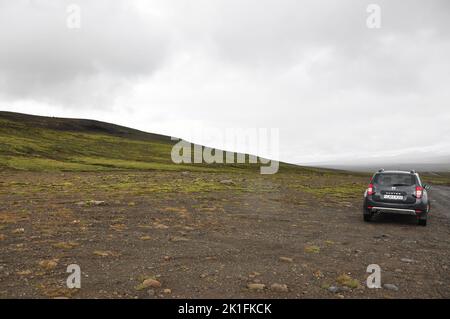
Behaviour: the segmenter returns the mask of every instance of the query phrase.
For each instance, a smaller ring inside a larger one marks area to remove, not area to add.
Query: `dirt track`
[[[431,191],[432,197],[432,202],[433,206],[437,212],[445,216],[445,217],[450,218],[450,187],[444,186],[433,186],[433,187]]]
[[[119,298],[316,298],[450,298],[450,187],[436,186],[432,191],[432,213],[427,227],[417,226],[414,218],[402,216],[376,218],[371,224],[362,222],[361,198],[348,199],[343,206],[325,199],[319,204],[311,196],[291,187],[287,178],[268,179],[259,176],[241,178],[241,183],[251,186],[251,191],[237,191],[233,185],[207,192],[132,192],[130,187],[113,191],[114,177],[99,174],[10,173],[2,175],[0,198],[0,298],[32,297]],[[366,268],[369,264],[379,264],[382,270],[382,282],[396,285],[399,291],[365,288]],[[67,264],[79,264],[82,272],[82,289],[68,290],[65,286]],[[182,176],[181,185],[189,185],[200,179],[222,186],[219,182],[229,176],[189,174]],[[158,183],[163,179],[180,178],[176,173],[147,173],[135,177]],[[142,282],[150,277],[160,281],[161,287],[142,287]],[[249,282],[265,284],[263,291],[248,289]],[[287,285],[287,291],[278,291],[269,287],[275,283]],[[338,286],[338,292],[330,292],[329,286]],[[87,202],[88,198],[103,202]]]

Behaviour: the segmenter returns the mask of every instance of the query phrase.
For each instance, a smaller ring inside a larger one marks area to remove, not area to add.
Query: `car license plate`
[[[403,200],[403,196],[399,195],[384,195],[383,199],[384,197],[384,199],[397,200]]]

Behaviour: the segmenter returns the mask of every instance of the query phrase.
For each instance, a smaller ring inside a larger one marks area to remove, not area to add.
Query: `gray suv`
[[[401,214],[415,216],[419,225],[426,226],[427,222],[427,217],[430,210],[430,203],[427,190],[431,188],[427,185],[422,183],[420,179],[419,174],[414,171],[388,171],[380,170],[374,174],[368,187],[364,194],[364,200],[363,211],[364,221],[369,222],[375,213]]]

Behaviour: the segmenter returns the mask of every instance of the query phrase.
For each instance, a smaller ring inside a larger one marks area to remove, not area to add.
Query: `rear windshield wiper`
[[[398,183],[400,184],[394,184],[391,186],[410,186],[412,185],[406,184]]]

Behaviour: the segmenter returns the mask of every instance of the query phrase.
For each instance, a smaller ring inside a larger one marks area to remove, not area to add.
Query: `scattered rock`
[[[159,288],[161,287],[161,283],[157,280],[152,278],[146,278],[142,283],[135,287],[136,290],[142,290],[148,288]]]
[[[106,257],[116,255],[113,252],[109,251],[102,251],[96,250],[98,251],[94,251],[93,254],[94,254],[101,257]]]
[[[24,271],[19,271],[15,273],[18,275],[23,276],[30,275],[32,273],[31,270],[22,270]]]
[[[155,295],[155,291],[153,289],[149,289],[148,291],[147,289],[147,294],[150,296],[154,296]]]
[[[141,236],[139,239],[145,241],[150,240],[153,238],[150,236]]]
[[[166,289],[163,290],[163,293],[166,294],[171,294],[172,293],[171,289],[166,288]]]
[[[324,274],[319,270],[318,270],[314,272],[313,275],[316,279],[320,279],[324,277]]]
[[[225,180],[221,180],[220,183],[226,185],[233,185],[236,184],[232,181],[234,180],[229,179]]]
[[[15,229],[11,232],[14,234],[20,234],[25,232],[25,229],[23,228],[19,228]]]
[[[395,285],[393,284],[383,284],[383,288],[388,290],[397,291],[400,289]]]
[[[156,229],[168,229],[169,227],[169,226],[159,223],[154,223],[154,226],[152,226]]]
[[[43,260],[39,262],[39,266],[47,270],[51,270],[57,267],[58,263],[56,262],[59,260],[55,259],[51,259],[53,260]]]
[[[127,229],[127,226],[124,224],[112,224],[114,225],[110,225],[110,228],[114,230],[119,232],[123,231]]]
[[[208,256],[204,258],[207,260],[217,260],[217,257],[215,256]]]
[[[398,268],[394,270],[396,271],[394,272],[401,273],[403,272],[403,270]]]
[[[0,234],[0,241],[5,240],[6,236],[2,234]]]
[[[279,260],[285,262],[292,263],[294,261],[293,258],[287,257],[279,257]]]
[[[281,284],[276,283],[272,284],[270,288],[272,291],[281,292],[287,292],[289,291],[287,285],[285,284]]]
[[[249,278],[254,278],[261,275],[259,272],[253,272],[249,274]]]
[[[415,240],[404,240],[403,239],[402,244],[408,244],[406,245],[413,244],[417,244],[417,241]]]
[[[338,293],[340,291],[339,287],[335,286],[330,286],[328,289],[329,292],[334,293]]]
[[[89,205],[98,206],[105,206],[106,204],[106,202],[102,200],[93,200],[89,202]]]
[[[412,259],[406,258],[402,258],[400,259],[402,262],[409,263],[415,263],[416,261]]]
[[[261,291],[265,289],[267,287],[263,284],[259,283],[250,283],[246,285],[249,290]]]
[[[339,289],[343,292],[347,292],[351,290],[348,286],[343,286]]]
[[[91,200],[87,200],[89,201],[85,201],[77,202],[76,205],[81,206],[105,206],[106,204],[106,202],[105,201]]]
[[[159,281],[152,278],[147,278],[149,279],[144,280],[142,284],[147,288],[150,287],[157,288],[161,287],[161,283]]]

